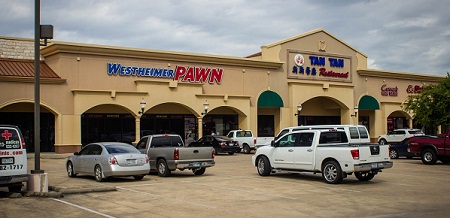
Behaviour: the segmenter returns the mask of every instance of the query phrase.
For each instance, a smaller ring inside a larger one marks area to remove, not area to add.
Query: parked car
[[[233,155],[234,153],[239,152],[241,148],[240,148],[238,143],[230,138],[225,136],[209,135],[208,135],[201,138],[197,141],[190,143],[189,147],[212,147],[214,151],[215,154],[220,153],[228,153],[229,155]]]
[[[402,140],[416,136],[420,136],[425,135],[420,129],[395,129],[392,131],[388,132],[388,134],[384,135],[380,135],[378,139],[379,144],[385,144],[397,142],[401,142]]]
[[[437,160],[439,160],[445,164],[450,162],[450,130],[445,134],[441,134],[437,136],[429,136],[415,137],[411,138],[408,142],[408,151],[415,154],[420,156],[423,163],[428,165],[432,165],[436,164]]]
[[[203,175],[207,167],[212,167],[215,165],[213,149],[209,147],[199,148],[195,148],[185,147],[181,136],[177,134],[156,134],[152,135],[148,135],[141,138],[136,147],[142,154],[147,154],[150,160],[151,172],[156,171],[160,177],[166,177],[170,176],[172,171],[189,169],[196,175]]]
[[[256,148],[262,146],[266,144],[270,144],[270,142],[275,138],[273,137],[254,137],[254,136],[251,130],[232,130],[227,134],[227,138],[228,137],[234,141],[238,142],[239,145],[245,154],[250,154],[252,150],[256,150]]]
[[[119,177],[132,176],[137,180],[142,180],[150,171],[149,157],[145,154],[141,154],[136,148],[129,144],[118,142],[102,142],[98,143],[92,143],[85,146],[80,152],[76,152],[66,160],[66,166],[68,177],[74,177],[78,174],[82,174],[94,176],[97,182],[101,182],[105,180],[109,177]]]
[[[268,176],[272,173],[282,172],[291,173],[304,172],[321,173],[325,182],[333,184],[339,184],[346,176],[354,174],[357,179],[361,181],[368,181],[374,178],[376,174],[387,168],[391,168],[393,164],[390,160],[387,145],[369,144],[351,145],[344,130],[329,129],[327,130],[303,130],[287,133],[279,138],[272,142],[270,146],[264,146],[257,149],[255,154],[252,158],[252,164],[256,167],[257,171],[260,176]]]
[[[27,155],[25,141],[18,127],[10,125],[0,125],[0,187],[8,187],[9,191],[14,192],[22,191],[21,190],[24,182],[28,181],[27,160]]]
[[[388,146],[390,146],[390,152],[389,154],[391,159],[397,159],[400,157],[405,157],[409,159],[414,158],[412,157],[417,157],[418,155],[411,153],[407,151],[408,147],[408,142],[410,139],[411,138],[407,138],[397,143],[392,143]]]

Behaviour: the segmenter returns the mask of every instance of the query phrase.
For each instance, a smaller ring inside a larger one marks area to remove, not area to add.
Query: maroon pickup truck
[[[450,130],[445,134],[441,134],[438,136],[429,136],[413,137],[409,139],[408,144],[408,152],[413,153],[420,156],[423,163],[425,164],[434,165],[439,159],[443,163],[448,163],[450,160]]]

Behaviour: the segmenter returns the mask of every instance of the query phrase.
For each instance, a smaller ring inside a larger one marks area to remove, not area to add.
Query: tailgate
[[[388,161],[390,160],[389,155],[389,145],[369,144],[364,144],[359,146],[359,154],[361,163],[368,163],[379,162]]]
[[[144,154],[132,153],[129,153],[125,154],[114,154],[113,156],[117,159],[118,165],[123,166],[121,167],[132,166],[141,166],[145,164],[146,164],[146,155]]]
[[[213,159],[212,154],[212,148],[210,147],[181,147],[183,148],[178,148],[179,150],[179,160],[198,160]]]

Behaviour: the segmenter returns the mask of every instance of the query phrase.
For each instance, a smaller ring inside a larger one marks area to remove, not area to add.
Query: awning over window
[[[265,91],[259,96],[258,101],[258,107],[263,107],[276,108],[283,107],[284,105],[282,100],[280,96],[276,93],[272,91],[266,90],[268,91]]]
[[[380,109],[378,101],[373,97],[371,96],[366,95],[361,98],[358,105],[358,110],[378,110]]]

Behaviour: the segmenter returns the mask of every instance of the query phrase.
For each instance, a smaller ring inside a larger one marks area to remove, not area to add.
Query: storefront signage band
[[[177,81],[193,83],[206,83],[215,84],[213,83],[221,84],[223,75],[223,68],[206,68],[198,67],[180,66],[176,66],[175,70],[168,68],[149,68],[133,66],[125,66],[119,63],[107,63],[107,75],[123,76],[144,77],[165,78],[172,79]]]
[[[382,84],[381,91],[381,95],[384,96],[398,96],[398,87],[385,87],[387,86],[385,83],[383,86]]]
[[[416,86],[410,85],[409,85],[406,91],[408,92],[406,93],[421,93],[423,90],[423,86],[415,85]]]
[[[327,59],[325,57],[315,56],[309,55],[309,59],[311,67],[307,66],[303,66],[305,62],[304,58],[301,54],[297,54],[294,58],[295,64],[292,69],[292,73],[297,74],[303,74],[315,76],[317,73],[321,76],[326,77],[345,78],[349,78],[349,72],[344,73],[342,72],[336,72],[332,70],[328,70],[325,68]],[[334,58],[328,58],[328,66],[335,68],[344,68],[344,59]],[[315,66],[319,67],[317,70]]]

